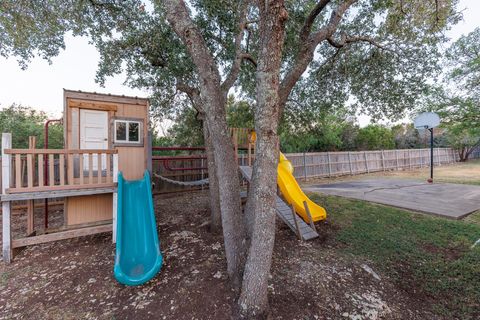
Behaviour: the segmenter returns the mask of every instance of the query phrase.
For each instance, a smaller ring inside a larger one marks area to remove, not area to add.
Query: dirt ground
[[[6,265],[0,261],[0,319],[232,319],[235,313],[235,296],[231,290],[227,279],[222,237],[208,232],[208,193],[204,191],[155,198],[158,229],[164,261],[161,272],[151,281],[141,287],[128,287],[118,284],[113,277],[114,249],[110,234],[97,235],[29,247],[17,254],[12,264]],[[337,228],[329,222],[318,224],[320,238],[309,242],[300,242],[287,227],[277,220],[276,240],[269,292],[272,319],[442,319],[432,313],[429,299],[418,295],[413,288],[407,291],[394,285],[388,276],[372,269],[369,261],[359,261],[357,257],[338,253],[337,247],[343,245],[333,240]],[[25,224],[25,215],[14,215],[15,234],[21,233]],[[53,223],[61,223],[61,211],[52,214]],[[37,212],[38,221],[41,225],[41,212]]]

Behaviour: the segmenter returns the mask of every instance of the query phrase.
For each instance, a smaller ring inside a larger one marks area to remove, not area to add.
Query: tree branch
[[[283,108],[291,91],[308,66],[314,58],[315,49],[319,43],[331,37],[335,32],[344,14],[357,0],[344,0],[332,13],[329,22],[323,27],[315,33],[311,34],[311,26],[308,26],[312,17],[314,18],[316,11],[312,11],[306,21],[306,25],[302,29],[300,36],[299,50],[296,57],[295,62],[286,75],[281,83],[279,92],[280,98],[280,106]],[[320,1],[314,9],[319,9]]]
[[[306,41],[310,35],[313,24],[316,18],[323,10],[328,4],[331,0],[320,0],[315,6],[308,16],[300,32],[300,41],[301,43]]]
[[[182,40],[186,47],[198,71],[199,82],[203,84],[200,88],[203,93],[204,90],[206,95],[217,96],[221,94],[220,89],[221,77],[214,59],[200,31],[190,16],[185,2],[181,0],[165,0],[163,1],[167,19],[172,28],[175,32]]]
[[[202,100],[200,96],[200,91],[196,88],[179,81],[177,81],[176,87],[177,91],[180,91],[186,94],[189,98],[191,102],[193,107],[197,110],[198,113],[203,114],[204,112]]]
[[[254,57],[248,53],[242,53],[241,56],[242,59],[245,60],[249,61],[255,68],[257,67],[257,63]]]
[[[382,44],[378,42],[374,39],[367,36],[347,36],[346,34],[342,34],[341,38],[338,42],[333,39],[333,37],[328,37],[327,40],[330,45],[336,48],[341,48],[351,43],[362,42],[366,42],[372,45],[381,49],[390,50],[387,48]]]
[[[237,79],[239,74],[242,60],[243,61],[241,44],[244,36],[244,32],[246,27],[246,20],[248,5],[248,1],[245,0],[240,2],[239,7],[239,13],[238,32],[235,38],[235,60],[234,60],[230,71],[221,86],[224,95],[226,95]]]

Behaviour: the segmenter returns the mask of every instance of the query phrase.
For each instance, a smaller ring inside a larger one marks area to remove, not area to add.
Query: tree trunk
[[[221,218],[227,262],[227,270],[233,286],[236,290],[240,289],[246,253],[246,232],[243,215],[241,211],[240,186],[240,181],[238,175],[238,165],[235,159],[233,144],[228,131],[225,112],[225,106],[223,102],[222,95],[212,95],[211,99],[208,103],[212,106],[216,104],[215,111],[207,113],[208,127],[213,147],[220,202]]]
[[[214,157],[219,190],[220,206],[227,264],[227,271],[235,289],[240,289],[246,253],[246,234],[241,207],[240,192],[239,194],[240,183],[238,175],[238,166],[236,162],[231,139],[229,135],[226,119],[225,95],[221,87],[221,78],[216,63],[203,38],[200,31],[190,17],[189,13],[184,1],[178,0],[164,0],[163,2],[168,22],[185,45],[197,69],[199,87],[214,152]]]
[[[257,104],[255,112],[255,128],[257,133],[256,150],[256,157],[250,189],[250,193],[247,205],[248,215],[253,222],[251,226],[251,239],[245,268],[241,294],[239,300],[240,309],[243,315],[249,319],[266,317],[268,310],[268,282],[272,260],[275,235],[275,204],[278,157],[278,136],[277,132],[279,115],[279,78],[284,35],[284,27],[287,14],[282,1],[268,0],[259,2],[260,18],[260,50],[256,75],[257,87]]]
[[[207,157],[207,164],[209,176],[209,182],[210,204],[211,217],[210,226],[210,231],[214,233],[218,233],[221,229],[221,219],[220,198],[218,185],[218,181],[216,173],[217,172],[215,164],[213,143],[208,129],[208,124],[204,119],[203,124],[203,131]]]

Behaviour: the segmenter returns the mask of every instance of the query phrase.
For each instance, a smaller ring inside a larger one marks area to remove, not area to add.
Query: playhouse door
[[[83,109],[80,109],[80,149],[108,149],[108,112]],[[92,171],[98,171],[98,166],[97,155],[93,155]],[[88,155],[84,155],[84,163],[85,171],[89,169]],[[106,170],[106,158],[102,157],[102,166],[101,170]]]

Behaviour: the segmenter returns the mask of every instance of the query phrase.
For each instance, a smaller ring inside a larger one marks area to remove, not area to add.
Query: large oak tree
[[[459,18],[455,13],[456,0],[360,0],[246,1],[158,0],[150,7],[137,0],[116,1],[112,0],[51,1],[38,3],[6,0],[0,3],[0,38],[0,55],[17,55],[23,64],[36,54],[48,58],[56,54],[64,45],[63,38],[66,32],[88,36],[101,53],[98,81],[125,69],[129,85],[151,89],[158,111],[167,112],[178,100],[178,92],[187,95],[191,104],[204,115],[206,126],[205,135],[210,139],[211,161],[218,183],[218,198],[223,230],[228,272],[234,287],[240,289],[239,302],[241,314],[252,318],[265,316],[268,310],[267,287],[274,241],[275,221],[274,203],[278,152],[278,123],[291,98],[301,103],[307,98],[342,103],[376,116],[397,116],[413,105],[422,92],[425,80],[436,71],[437,45],[445,40],[441,33]],[[225,106],[228,92],[234,86],[243,95],[255,101],[255,128],[257,132],[257,154],[245,215],[241,212],[237,166],[227,126]]]

